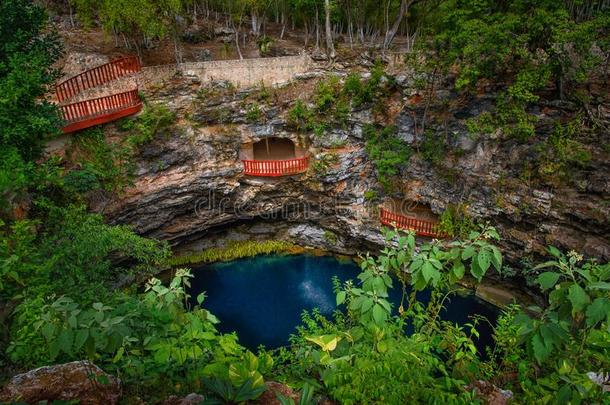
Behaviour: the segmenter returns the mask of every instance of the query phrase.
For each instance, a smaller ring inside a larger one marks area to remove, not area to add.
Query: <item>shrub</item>
[[[130,147],[107,142],[101,128],[94,128],[72,136],[72,145],[68,155],[78,167],[67,173],[66,178],[68,190],[75,192],[79,191],[83,192],[95,189],[90,187],[96,187],[100,186],[107,191],[118,192],[131,183],[133,175],[132,152]]]
[[[364,129],[364,133],[366,141],[366,151],[376,168],[378,179],[386,190],[390,189],[392,179],[398,175],[401,167],[406,165],[412,154],[411,148],[403,141],[396,136],[396,127],[390,126],[377,130],[373,125],[367,125]]]
[[[153,104],[147,103],[142,113],[136,117],[131,119],[127,119],[121,122],[120,130],[133,132],[127,137],[127,143],[134,147],[140,146],[153,140],[155,136],[173,124],[176,119],[175,113],[171,111],[164,104]]]
[[[571,180],[576,170],[584,167],[591,161],[591,154],[577,138],[579,131],[582,131],[580,117],[564,125],[558,124],[548,139],[537,146],[537,150],[539,154],[539,158],[537,169],[539,176],[544,180],[552,184],[557,182],[557,180],[564,181]]]
[[[445,140],[443,134],[435,132],[429,130],[424,133],[423,139],[419,145],[419,150],[423,159],[429,162],[434,165],[438,165],[444,158],[446,154],[447,150]]]
[[[249,122],[254,123],[260,121],[260,120],[262,116],[262,111],[258,103],[252,103],[247,110],[246,114],[246,118]]]
[[[460,204],[457,205],[449,204],[445,210],[441,215],[439,223],[439,231],[445,233],[451,237],[462,238],[466,238],[471,232],[475,231],[479,228],[468,213],[466,205]]]
[[[299,130],[311,130],[313,127],[313,114],[307,106],[301,99],[297,99],[294,106],[289,112],[288,118],[288,122]]]

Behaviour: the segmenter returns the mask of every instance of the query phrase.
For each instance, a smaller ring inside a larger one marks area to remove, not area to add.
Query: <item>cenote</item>
[[[241,343],[252,350],[261,345],[273,349],[287,344],[289,337],[301,323],[300,316],[304,310],[310,311],[316,308],[324,315],[331,316],[336,307],[331,278],[335,275],[342,281],[356,278],[361,269],[350,259],[342,260],[332,256],[295,255],[268,255],[202,266],[195,268],[190,293],[193,300],[200,292],[207,292],[204,307],[220,318],[219,331],[226,333],[236,331]],[[440,317],[462,325],[472,321],[472,315],[481,315],[494,324],[498,313],[498,308],[480,300],[473,295],[463,296],[453,295]],[[491,326],[484,321],[477,326],[481,336],[476,343],[480,350],[492,343]],[[398,281],[390,293],[394,314],[400,302],[401,295]],[[429,300],[429,292],[418,293],[418,299],[425,303]]]

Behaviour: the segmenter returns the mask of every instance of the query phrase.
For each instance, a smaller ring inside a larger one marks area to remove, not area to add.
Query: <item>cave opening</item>
[[[290,139],[270,137],[272,138],[266,138],[253,144],[253,156],[254,160],[281,160],[296,159],[296,148],[294,143]]]

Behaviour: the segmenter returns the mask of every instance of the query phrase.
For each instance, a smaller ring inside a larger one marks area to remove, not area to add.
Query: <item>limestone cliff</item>
[[[195,249],[222,242],[223,238],[290,238],[300,243],[344,253],[373,248],[382,242],[376,207],[384,193],[376,179],[376,172],[366,153],[362,127],[374,121],[374,105],[365,105],[350,113],[345,125],[329,127],[320,135],[298,130],[288,121],[288,112],[296,98],[308,94],[320,76],[335,74],[345,76],[346,65],[334,73],[319,69],[298,75],[292,83],[273,90],[266,88],[237,89],[224,82],[203,82],[196,76],[176,75],[145,89],[148,101],[164,103],[177,113],[178,119],[171,131],[142,148],[138,157],[135,184],[122,195],[94,201],[93,208],[104,212],[111,222],[131,224],[141,234],[166,240],[182,250]],[[541,253],[549,243],[604,258],[610,257],[609,192],[607,149],[595,150],[590,164],[577,173],[573,182],[556,187],[533,185],[522,177],[523,163],[534,147],[527,143],[499,141],[493,137],[474,138],[466,128],[466,120],[490,108],[493,93],[464,98],[446,89],[439,96],[441,103],[431,107],[419,102],[412,78],[407,74],[397,74],[394,95],[386,101],[384,123],[396,125],[399,136],[417,149],[422,140],[417,130],[417,119],[427,107],[443,116],[443,125],[429,124],[428,131],[445,131],[453,151],[433,165],[416,153],[402,169],[400,183],[390,196],[417,201],[439,215],[450,204],[464,204],[472,218],[492,223],[501,232],[503,248],[513,260]],[[241,159],[253,143],[271,137],[288,138],[312,159],[308,172],[300,175],[268,179],[244,176]],[[574,107],[568,103],[550,100],[540,104],[538,114],[542,124],[573,112]],[[600,106],[599,116],[608,122],[608,109]],[[109,136],[117,136],[111,126],[106,129]]]

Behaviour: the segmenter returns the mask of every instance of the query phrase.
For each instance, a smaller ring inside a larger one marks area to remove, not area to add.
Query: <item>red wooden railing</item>
[[[83,101],[69,104],[59,107],[66,124],[63,129],[64,134],[93,126],[109,122],[139,112],[143,106],[137,89],[138,88],[125,92]]]
[[[406,230],[413,230],[418,235],[436,238],[443,238],[447,236],[439,230],[439,223],[406,216],[392,212],[380,207],[380,219],[382,224]]]
[[[284,160],[243,160],[244,168],[244,172],[246,175],[255,176],[272,177],[298,174],[307,170],[309,162],[309,157],[302,157],[304,158],[299,158]]]
[[[85,71],[62,82],[56,86],[56,94],[59,102],[66,100],[87,89],[95,87],[127,75],[141,71],[141,65],[137,56],[129,56],[123,58],[117,59],[89,70]]]

